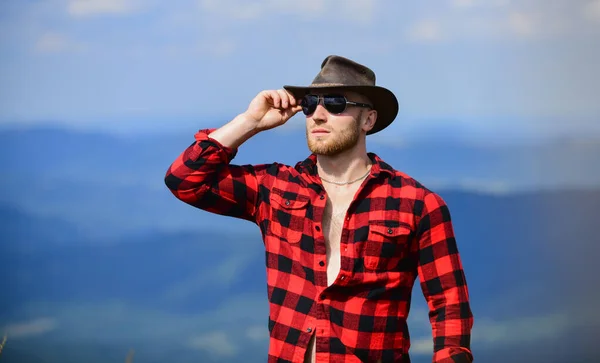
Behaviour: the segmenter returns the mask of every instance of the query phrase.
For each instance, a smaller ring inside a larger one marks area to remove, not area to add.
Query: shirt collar
[[[381,174],[388,174],[390,177],[395,175],[395,170],[388,164],[384,161],[375,153],[369,152],[367,154],[373,164],[370,173],[372,177],[377,177]],[[312,178],[317,178],[318,175],[316,161],[317,163],[317,156],[313,153],[304,160],[296,164],[296,169],[303,173],[307,174]]]

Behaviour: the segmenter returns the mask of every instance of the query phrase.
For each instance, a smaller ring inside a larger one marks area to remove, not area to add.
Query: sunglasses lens
[[[324,97],[324,106],[329,113],[335,114],[339,114],[345,111],[346,107],[347,99],[343,96],[333,95],[329,95]],[[302,99],[300,104],[305,115],[309,115],[315,112],[316,109],[319,102],[319,97],[315,95],[305,95]]]
[[[307,95],[302,98],[300,104],[305,115],[309,115],[313,113],[316,109],[318,102],[318,97],[313,95]]]
[[[346,107],[346,100],[344,96],[326,96],[324,100],[324,105],[325,107],[328,111],[329,112],[333,114],[338,114],[344,112],[344,111]]]

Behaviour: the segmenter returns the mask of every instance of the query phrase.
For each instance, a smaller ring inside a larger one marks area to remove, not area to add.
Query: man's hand
[[[279,90],[266,90],[259,93],[251,102],[247,110],[236,117],[230,122],[209,134],[210,137],[225,146],[235,148],[239,147],[242,143],[259,132],[279,126],[285,123],[293,116],[302,109],[298,102],[290,93],[283,89]]]
[[[298,112],[302,109],[297,100],[290,93],[283,89],[277,90],[266,90],[259,93],[251,102],[248,108],[244,114],[247,119],[256,122],[255,128],[259,131],[267,130],[284,124]]]

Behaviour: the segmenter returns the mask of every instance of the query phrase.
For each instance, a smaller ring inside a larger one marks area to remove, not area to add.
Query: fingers
[[[286,90],[283,90],[287,96],[289,101],[289,104],[292,106],[297,106],[298,104],[298,103],[295,97],[290,93]]]
[[[286,90],[284,89],[279,89],[277,91],[281,98],[282,102],[282,108],[286,109],[290,107],[296,106],[297,102],[293,95]]]
[[[295,114],[302,110],[302,107],[300,106],[293,106],[284,110],[283,114],[285,119],[287,120],[294,116]]]
[[[295,107],[297,105],[297,101],[292,94],[284,89],[274,90],[264,91],[265,97],[271,101],[273,107],[279,109],[287,109],[291,107]]]
[[[285,90],[281,89],[277,90],[277,91],[281,98],[281,106],[283,109],[287,109],[290,105],[290,96]]]
[[[267,95],[271,100],[272,106],[275,108],[281,108],[281,98],[280,94],[276,91],[267,91]]]

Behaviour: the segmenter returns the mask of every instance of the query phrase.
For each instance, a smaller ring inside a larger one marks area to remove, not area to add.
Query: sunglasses
[[[322,98],[324,107],[330,114],[340,114],[344,112],[348,105],[359,107],[372,108],[372,106],[368,104],[349,101],[342,95],[327,95],[321,96],[309,94],[303,97],[300,103],[303,113],[308,116],[314,113]]]

